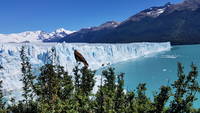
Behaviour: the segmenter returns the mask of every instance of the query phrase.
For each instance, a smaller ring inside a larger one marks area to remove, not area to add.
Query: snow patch
[[[154,10],[147,12],[147,15],[154,16],[152,17],[157,17],[163,13],[164,13],[165,9],[166,8],[162,8],[160,9]]]

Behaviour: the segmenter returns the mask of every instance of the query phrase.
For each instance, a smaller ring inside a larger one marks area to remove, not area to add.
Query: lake
[[[177,62],[181,62],[184,66],[185,73],[189,72],[191,68],[190,68],[192,61],[197,67],[198,65],[198,69],[200,72],[200,45],[182,45],[180,46],[173,46],[171,50],[157,54],[152,54],[135,60],[131,60],[112,65],[115,68],[117,73],[121,72],[125,73],[125,89],[130,90],[132,90],[137,89],[136,88],[139,83],[147,83],[147,95],[151,97],[152,99],[152,94],[159,89],[161,85],[170,85],[173,81],[177,79]],[[200,96],[198,95],[199,100],[195,103],[195,107],[199,107],[198,103],[200,102]],[[198,79],[200,83],[200,76]]]

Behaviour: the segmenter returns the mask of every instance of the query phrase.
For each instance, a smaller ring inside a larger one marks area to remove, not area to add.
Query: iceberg
[[[170,50],[171,48],[170,42],[158,43],[147,43],[143,42],[145,43],[140,43],[118,44],[98,44],[76,43],[1,43],[0,46],[0,65],[4,68],[0,69],[0,79],[3,80],[3,87],[5,95],[6,95],[10,92],[20,91],[23,85],[22,84],[20,80],[21,76],[21,64],[20,54],[21,46],[25,46],[27,51],[27,54],[30,59],[33,68],[33,72],[38,72],[40,67],[46,63],[48,62],[48,57],[50,53],[49,51],[54,47],[57,55],[56,62],[61,65],[65,67],[66,70],[70,73],[75,65],[77,65],[77,63],[74,57],[74,51],[75,49],[79,51],[85,58],[89,64],[89,68],[93,69],[97,69],[102,67],[103,65],[105,66],[116,63],[121,62],[132,59],[134,59],[151,54]]]

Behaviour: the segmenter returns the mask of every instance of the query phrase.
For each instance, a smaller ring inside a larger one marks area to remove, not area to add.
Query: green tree
[[[37,81],[35,85],[35,91],[38,97],[39,105],[40,112],[45,113],[63,113],[67,111],[73,111],[73,106],[71,106],[71,104],[73,105],[72,100],[73,92],[74,88],[72,78],[64,69],[64,67],[57,64],[55,59],[57,58],[55,49],[52,49],[50,53],[51,53],[51,56],[49,58],[50,61],[49,64],[44,64],[46,65],[42,66],[40,70],[41,72],[37,79]]]
[[[173,89],[175,89],[175,93],[173,97],[174,98],[171,102],[169,112],[172,113],[187,113],[191,112],[193,103],[197,98],[195,97],[196,93],[200,91],[200,87],[197,79],[198,73],[197,68],[193,63],[191,66],[191,70],[187,76],[184,73],[183,69],[184,69],[181,63],[178,63],[178,75],[177,73],[178,78],[172,85]]]
[[[153,107],[154,107],[152,111],[150,112],[155,113],[164,113],[165,111],[165,105],[168,100],[170,96],[170,94],[171,88],[168,86],[162,86],[160,89],[160,93],[154,96],[154,98]]]
[[[91,95],[91,91],[92,91],[95,84],[94,75],[95,77],[95,71],[93,71],[84,67],[80,70],[80,71],[82,75],[81,80],[80,88],[83,94],[88,97],[89,96]]]
[[[133,91],[129,91],[126,93],[125,102],[125,107],[126,105],[125,113],[135,113],[136,112],[135,105],[135,93]]]
[[[137,113],[146,113],[152,110],[153,107],[151,101],[150,100],[146,95],[146,89],[147,91],[146,84],[144,83],[142,83],[138,85],[137,90],[137,96],[135,97],[136,101],[135,104],[135,108]]]
[[[21,63],[22,68],[21,66],[22,76],[21,81],[22,81],[24,86],[23,87],[23,93],[22,95],[24,98],[23,102],[25,103],[23,112],[28,113],[26,112],[32,113],[32,112],[34,113],[34,111],[30,108],[33,107],[34,101],[33,103],[34,95],[34,91],[33,89],[35,76],[33,76],[32,72],[32,68],[30,63],[29,60],[29,59],[26,54],[25,46],[22,46],[20,53]]]
[[[115,103],[116,95],[115,97],[116,87],[116,76],[114,70],[114,68],[109,68],[106,70],[102,71],[102,77],[104,77],[104,84],[100,86],[100,87],[96,95],[96,102],[95,109],[96,107],[95,111],[98,113],[114,113],[115,111]]]
[[[125,100],[124,85],[124,73],[122,73],[117,76],[117,81],[115,95],[115,101],[114,99],[115,103],[115,110],[117,113],[121,113],[125,112]]]
[[[41,73],[37,80],[36,87],[36,92],[38,96],[38,100],[41,104],[43,106],[40,106],[41,108],[45,110],[45,108],[48,112],[54,112],[56,105],[57,100],[58,102],[58,95],[60,88],[61,90],[60,84],[61,84],[60,80],[61,77],[57,75],[57,74],[54,69],[56,67],[50,64],[47,64],[41,67]],[[49,108],[49,111],[48,110]]]
[[[81,74],[79,73],[80,71],[79,66],[81,65],[79,64],[73,68],[74,78],[74,84],[76,92],[80,92],[78,91],[80,88],[81,78]]]
[[[74,74],[74,78],[75,82],[74,80],[75,90],[74,97],[75,107],[76,105],[75,109],[77,112],[81,112],[82,113],[82,112],[87,113],[92,112],[92,104],[91,97],[93,96],[92,93],[93,88],[95,84],[94,75],[95,77],[95,71],[93,71],[84,67],[81,68],[79,64],[73,69]]]
[[[3,88],[2,83],[4,81],[0,80],[0,112],[2,113],[6,113],[5,103],[4,98],[4,97],[2,89]]]

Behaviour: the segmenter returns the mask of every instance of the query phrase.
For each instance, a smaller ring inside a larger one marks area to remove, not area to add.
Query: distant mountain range
[[[122,22],[109,21],[101,25],[96,27],[84,28],[76,32],[69,32],[71,33],[62,32],[57,34],[56,32],[52,33],[48,33],[43,36],[37,35],[33,40],[39,40],[43,42],[66,42],[101,43],[119,43],[142,42],[165,42],[169,41],[173,44],[195,44],[200,43],[200,0],[186,0],[181,3],[175,4],[168,3],[163,6],[157,7],[153,7],[144,10],[130,17]],[[42,34],[41,30],[40,33],[37,32],[36,34]],[[0,34],[0,42],[2,38]],[[32,41],[30,36],[30,42]]]
[[[56,41],[60,40],[65,37],[69,35],[75,31],[64,30],[66,29],[61,28],[56,30],[55,31],[50,33],[42,31],[28,31],[20,33],[4,34],[0,34],[0,43],[18,43],[31,42],[35,43],[47,41],[51,40],[52,41]]]

